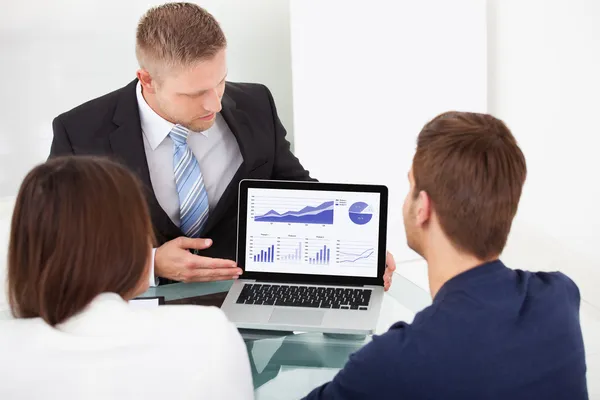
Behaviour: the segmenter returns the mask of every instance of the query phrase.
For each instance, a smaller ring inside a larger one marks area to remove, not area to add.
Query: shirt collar
[[[463,289],[475,281],[478,281],[483,278],[502,271],[509,270],[499,259],[479,265],[455,276],[446,282],[440,289],[433,300],[434,303],[441,301],[448,293]]]
[[[141,128],[144,135],[148,141],[152,149],[155,150],[166,138],[174,126],[174,124],[166,120],[157,114],[147,103],[142,94],[142,89],[141,84],[138,80],[136,88],[136,94],[140,118]],[[208,137],[208,132],[202,132],[200,133],[206,137]]]

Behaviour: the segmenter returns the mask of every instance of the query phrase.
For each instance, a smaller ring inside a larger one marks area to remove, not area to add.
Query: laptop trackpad
[[[321,326],[325,311],[315,310],[309,310],[289,308],[275,308],[270,318],[269,323],[288,324],[296,325],[301,324],[299,325]]]

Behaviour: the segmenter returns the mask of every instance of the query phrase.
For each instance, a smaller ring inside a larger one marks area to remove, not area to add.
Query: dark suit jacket
[[[211,210],[203,236],[213,240],[212,247],[199,253],[202,255],[236,260],[237,198],[239,181],[246,178],[281,180],[310,180],[309,174],[290,150],[290,144],[285,138],[286,132],[278,117],[272,95],[264,85],[228,82],[223,96],[221,113],[236,138],[243,158],[243,162],[215,208]],[[89,155],[108,156],[122,163],[137,175],[147,189],[146,194],[157,239],[160,245],[183,234],[159,205],[152,188],[144,147],[136,95],[136,79],[125,87],[88,102],[56,117],[53,123],[53,139],[50,157],[65,155]]]

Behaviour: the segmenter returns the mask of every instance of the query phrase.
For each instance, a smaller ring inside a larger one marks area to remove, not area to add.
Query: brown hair
[[[100,293],[113,292],[125,297],[138,288],[146,272],[153,238],[152,226],[147,206],[137,179],[125,167],[105,159],[89,157],[65,157],[53,159],[34,168],[26,177],[20,188],[13,214],[8,255],[8,295],[13,316],[20,318],[42,317],[49,325],[56,325],[81,311]]]
[[[141,67],[153,73],[162,65],[173,66],[185,66],[194,62],[211,58],[220,50],[226,47],[226,38],[219,24],[213,16],[204,9],[195,4],[183,2],[176,2],[154,7],[147,11],[138,24],[136,38],[136,56]]]
[[[416,153],[413,162],[413,172],[415,183],[415,195],[424,190],[429,196],[444,232],[458,249],[469,253],[483,260],[498,256],[504,249],[513,219],[516,213],[527,171],[525,158],[510,130],[502,121],[486,114],[458,112],[448,112],[438,116],[424,126],[418,137]]]

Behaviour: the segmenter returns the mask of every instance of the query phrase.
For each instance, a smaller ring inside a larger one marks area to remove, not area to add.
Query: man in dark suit
[[[210,281],[235,278],[242,272],[234,263],[237,225],[237,192],[239,181],[246,178],[282,180],[312,180],[290,149],[285,130],[278,117],[272,95],[264,85],[226,82],[226,39],[218,23],[208,12],[196,5],[188,3],[170,3],[149,10],[139,23],[136,38],[136,53],[140,66],[137,79],[120,89],[84,104],[57,117],[53,123],[54,137],[50,156],[73,154],[107,155],[116,158],[136,173],[148,189],[147,197],[159,246],[155,251],[151,284],[157,279],[180,281]],[[388,271],[385,284],[389,287],[394,266],[392,257],[388,255]]]

